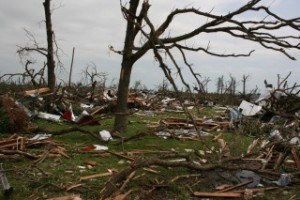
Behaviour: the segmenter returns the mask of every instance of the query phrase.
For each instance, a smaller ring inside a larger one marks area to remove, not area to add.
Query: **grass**
[[[107,145],[109,150],[117,152],[130,152],[136,150],[158,150],[165,151],[174,150],[181,153],[186,153],[190,150],[195,151],[209,151],[213,146],[216,150],[220,148],[219,143],[208,138],[199,141],[187,140],[180,140],[172,138],[167,139],[163,139],[153,135],[147,135],[127,142],[121,145],[118,139],[106,143],[95,140],[94,138],[87,134],[76,132],[65,134],[52,137],[64,147],[65,147],[70,158],[48,158],[36,165],[32,165],[33,161],[25,158],[14,161],[10,160],[2,160],[4,168],[11,170],[6,173],[10,183],[14,188],[14,192],[10,199],[44,199],[56,196],[62,196],[68,194],[80,194],[83,199],[98,199],[100,190],[107,181],[109,177],[98,178],[84,181],[80,181],[80,177],[90,175],[106,172],[110,169],[120,170],[129,165],[127,161],[118,157],[106,154],[87,152],[84,153],[77,151],[89,145],[98,144]],[[190,192],[186,185],[189,185],[195,191],[205,189],[205,179],[202,183],[196,184],[202,179],[196,178],[184,179],[184,178],[165,186],[160,186],[151,193],[151,199],[192,199]],[[170,180],[179,175],[196,173],[184,168],[169,169],[156,166],[155,170],[159,171],[159,174],[148,173],[141,169],[136,172],[141,178],[130,181],[128,187],[136,189],[141,188],[146,191],[153,189],[154,185],[159,185],[160,182],[165,183]],[[166,112],[161,114],[157,114],[153,117],[137,116],[133,115],[129,117],[128,131],[121,135],[126,138],[134,135],[138,132],[147,131],[147,122],[156,122],[163,118],[170,117],[177,117],[186,118],[182,113],[174,113]],[[231,155],[235,156],[242,155],[254,138],[238,133],[224,132],[222,136],[229,146]],[[60,124],[48,122],[43,120],[36,120],[35,122],[38,126],[56,131],[63,130],[71,127],[70,124],[64,123]],[[102,120],[100,126],[86,126],[84,129],[97,133],[102,130],[110,130],[113,125],[113,118],[107,118]],[[48,147],[40,146],[35,148],[25,150],[31,153],[42,153]],[[204,156],[209,159],[213,162],[220,157],[218,151]],[[214,110],[205,108],[201,116],[207,116],[215,114]],[[150,154],[139,155],[126,154],[131,157],[150,157],[156,155]],[[92,161],[96,162],[96,166],[89,169],[85,163],[87,161]],[[68,187],[77,184],[83,185],[66,192]],[[10,136],[10,134],[2,134],[1,137],[5,138]],[[141,195],[140,192],[134,192],[133,195]],[[34,136],[29,134],[24,136],[29,137]],[[212,134],[217,134],[220,132],[215,132]],[[145,196],[146,200],[150,196]],[[2,199],[8,199],[3,196]]]

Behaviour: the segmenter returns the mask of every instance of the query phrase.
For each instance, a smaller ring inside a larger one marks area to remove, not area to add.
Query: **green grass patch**
[[[74,132],[61,135],[53,136],[52,139],[59,142],[67,151],[69,158],[62,157],[58,158],[47,158],[42,162],[36,165],[32,165],[33,160],[23,158],[16,160],[3,160],[4,168],[11,170],[6,173],[10,183],[14,188],[12,199],[25,199],[30,196],[34,199],[42,199],[69,194],[80,194],[83,199],[98,199],[100,190],[105,184],[109,178],[108,176],[88,180],[80,181],[80,177],[107,172],[109,170],[120,170],[126,167],[130,164],[127,160],[107,153],[85,152],[80,152],[84,147],[96,144],[104,145],[108,146],[109,150],[120,153],[140,150],[159,151],[173,151],[178,153],[187,154],[195,161],[199,161],[199,151],[205,152],[204,158],[208,160],[208,164],[218,161],[221,155],[218,151],[220,147],[219,143],[211,138],[204,138],[198,141],[185,139],[186,140],[171,138],[165,139],[149,134],[129,141],[122,144],[120,138],[116,138],[112,141],[107,142],[99,141],[86,133]],[[159,171],[159,174],[154,174],[141,169],[137,170],[137,176],[141,176],[139,179],[130,181],[127,186],[127,189],[139,189],[132,193],[132,197],[141,195],[140,189],[147,191],[154,190],[145,197],[155,199],[159,198],[164,199],[192,199],[187,185],[196,191],[202,190],[205,185],[205,180],[198,184],[201,178],[186,178],[180,179],[166,186],[164,185],[177,176],[187,174],[193,174],[197,172],[182,168],[172,168],[156,167],[155,170]],[[164,118],[170,117],[187,118],[181,113],[167,112],[153,116],[129,116],[128,131],[119,135],[125,138],[128,138],[142,132],[147,132],[148,129],[147,124],[151,122],[157,122]],[[238,133],[228,131],[223,133],[221,139],[227,142],[232,156],[238,156],[245,152],[253,139],[246,134]],[[59,131],[71,128],[73,126],[69,123],[61,123],[59,124],[42,120],[36,120],[35,122],[39,127],[55,131]],[[111,130],[113,125],[113,118],[106,118],[100,121],[102,125],[96,126],[85,126],[81,128],[97,134],[102,130]],[[39,146],[34,148],[26,149],[27,152],[34,154],[40,154],[50,147],[44,146]],[[132,154],[128,153],[127,156],[134,158],[142,157],[145,158],[155,156],[159,156],[162,154]],[[206,108],[200,111],[202,112],[201,116],[211,116],[218,113],[210,108]],[[92,161],[96,163],[95,167],[88,168],[85,161]],[[67,191],[69,187],[78,184],[83,185]],[[1,134],[2,139],[11,135],[9,134]],[[35,134],[23,135],[29,138]],[[158,188],[153,189],[155,184]],[[219,131],[212,134],[219,134]]]

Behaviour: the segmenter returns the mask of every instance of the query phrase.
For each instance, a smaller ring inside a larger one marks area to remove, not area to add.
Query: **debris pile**
[[[40,159],[44,159],[47,157],[62,157],[69,158],[64,147],[62,145],[55,141],[51,139],[51,135],[47,134],[38,134],[31,138],[29,138],[17,135],[18,134],[14,134],[7,138],[6,138],[0,141],[0,158],[4,159],[20,159],[21,157],[25,157],[27,158],[37,160],[35,161],[40,162],[39,158]],[[41,150],[39,154],[35,153],[31,153],[27,152],[27,148],[28,149],[36,147],[40,147],[41,146],[46,146],[49,148],[45,150]]]
[[[75,158],[74,154],[81,154],[104,158],[117,157],[119,169],[109,168],[103,172],[92,173],[98,163],[90,159],[77,166],[80,173],[85,173],[62,189],[67,192],[84,188],[86,184],[95,179],[104,178],[109,179],[102,187],[100,194],[102,199],[109,198],[122,199],[129,195],[137,195],[142,199],[141,193],[130,189],[126,191],[129,181],[135,181],[142,182],[147,174],[153,174],[154,179],[147,185],[142,186],[149,193],[159,188],[168,188],[179,180],[187,181],[188,185],[201,185],[201,190],[197,187],[189,188],[192,196],[203,198],[239,198],[250,199],[261,196],[267,191],[294,185],[299,183],[300,160],[299,156],[300,142],[300,100],[295,88],[274,89],[268,84],[266,93],[260,95],[256,101],[250,102],[243,100],[238,107],[232,108],[209,104],[215,111],[212,116],[196,116],[200,106],[189,100],[181,103],[178,99],[159,95],[151,92],[137,91],[128,95],[128,106],[132,114],[146,120],[139,122],[148,124],[149,130],[131,136],[127,138],[112,134],[103,128],[95,132],[82,128],[87,125],[100,125],[103,117],[113,115],[116,99],[114,90],[103,90],[100,95],[87,89],[85,93],[76,88],[59,88],[54,94],[47,88],[42,88],[25,91],[18,95],[1,97],[0,112],[4,113],[1,127],[6,127],[5,122],[10,129],[0,131],[14,133],[19,130],[36,134],[33,138],[28,135],[14,134],[0,140],[0,159],[14,159],[27,158],[33,160],[34,164],[40,163],[47,158]],[[159,144],[144,144],[156,150],[136,149],[125,150],[126,143],[149,136],[163,142],[174,139],[182,142],[189,141],[197,142],[197,145],[184,148],[184,153],[175,148],[169,149],[160,149]],[[52,136],[75,131],[85,133],[98,140],[90,145],[80,140],[70,155],[63,145],[53,140]],[[230,133],[234,139],[239,134],[250,135],[253,139],[246,152],[237,156],[230,145],[231,141],[223,136]],[[56,124],[66,123],[69,127],[65,130],[58,131],[42,130],[30,123],[33,118],[44,119]],[[171,170],[175,168],[183,168],[188,169],[187,174],[164,179],[156,178],[162,174],[161,166],[165,170]],[[186,109],[191,111],[191,117],[182,117]],[[50,97],[51,101],[50,108],[45,106]],[[71,174],[75,174],[74,169],[65,171]],[[66,195],[58,198],[73,198],[73,196]],[[11,189],[8,183],[5,190]],[[74,197],[80,199],[79,194]],[[206,145],[206,142],[213,146]]]

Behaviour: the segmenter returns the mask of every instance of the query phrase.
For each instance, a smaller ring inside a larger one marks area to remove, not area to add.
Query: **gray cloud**
[[[74,1],[70,0],[51,0],[55,7],[59,7],[53,11],[53,26],[59,46],[64,52],[62,59],[67,71],[70,63],[72,47],[76,47],[74,67],[74,81],[80,81],[82,76],[81,71],[88,63],[92,62],[96,64],[99,71],[108,72],[110,79],[119,77],[121,57],[108,51],[108,46],[112,45],[118,49],[122,49],[126,25],[120,10],[119,1],[97,0]],[[229,58],[225,59],[208,56],[202,53],[192,53],[188,55],[190,62],[194,64],[195,70],[205,77],[211,77],[210,89],[215,90],[215,79],[219,76],[223,75],[228,77],[230,73],[238,79],[244,74],[250,74],[249,87],[262,86],[263,79],[267,78],[275,82],[277,74],[285,75],[290,71],[294,72],[289,81],[297,81],[297,75],[300,71],[299,67],[300,52],[293,52],[293,56],[297,57],[297,61],[291,61],[279,53],[263,49],[259,45],[230,38],[221,34],[208,35],[204,34],[189,42],[189,44],[200,44],[205,46],[210,40],[212,50],[219,52],[247,52],[253,49],[257,49],[251,58]],[[45,45],[45,33],[43,20],[44,16],[42,1],[30,0],[8,0],[0,2],[0,21],[1,25],[0,40],[0,74],[24,71],[16,54],[17,45],[23,45],[28,42],[23,29],[25,28],[33,32],[40,43]],[[157,26],[162,21],[170,11],[179,8],[192,6],[205,11],[211,11],[221,13],[225,13],[236,8],[248,1],[230,0],[226,1],[222,0],[199,1],[189,0],[151,0],[150,17]],[[149,87],[154,87],[162,82],[163,75],[150,53],[137,63],[133,70],[132,82],[140,80]],[[280,1],[266,0],[267,4],[271,4],[271,9],[287,17],[294,17],[298,15],[299,1],[293,0]],[[195,25],[203,22],[199,20],[195,21],[190,15],[176,18],[169,33],[176,35],[187,30],[191,30]],[[190,73],[185,69],[188,80],[192,80]],[[261,17],[250,13],[246,17]],[[68,76],[65,71],[61,76]]]

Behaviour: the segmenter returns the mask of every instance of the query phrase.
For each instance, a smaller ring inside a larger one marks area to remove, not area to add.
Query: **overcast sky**
[[[83,1],[65,0],[52,0],[52,7],[56,8],[52,14],[54,31],[57,42],[63,52],[60,56],[66,70],[58,72],[59,78],[67,82],[68,72],[71,60],[72,47],[76,47],[73,74],[74,83],[83,79],[81,72],[88,64],[93,63],[97,66],[98,72],[106,72],[110,81],[114,79],[116,84],[120,70],[121,56],[108,51],[109,44],[121,50],[123,45],[126,23],[121,14],[119,0],[87,0]],[[205,45],[210,41],[210,49],[220,53],[227,52],[246,53],[253,49],[257,50],[251,57],[243,58],[220,58],[208,56],[202,53],[192,54],[187,55],[195,70],[204,77],[210,77],[211,81],[209,85],[210,91],[216,91],[216,78],[223,75],[228,78],[230,74],[240,80],[243,74],[250,75],[248,89],[253,89],[256,85],[262,88],[264,78],[275,85],[277,78],[277,74],[286,75],[291,71],[290,84],[298,81],[300,73],[300,52],[292,51],[291,53],[298,61],[293,61],[279,53],[264,49],[258,45],[233,39],[222,35],[215,35],[211,37],[205,36],[192,42]],[[33,0],[0,0],[0,22],[1,26],[0,37],[0,75],[7,73],[24,72],[24,65],[16,53],[17,45],[26,45],[29,41],[25,34],[24,28],[34,34],[38,42],[42,45],[46,44],[44,17],[43,1]],[[199,8],[203,11],[211,11],[216,14],[223,13],[225,14],[237,8],[247,1],[237,0],[208,0],[204,1],[194,0],[150,0],[150,17],[157,26],[163,21],[169,12],[175,8],[194,7]],[[162,82],[163,75],[152,55],[148,54],[134,65],[131,83],[140,80],[149,88],[153,88]],[[300,0],[265,0],[266,5],[271,5],[271,10],[286,18],[299,16]],[[186,16],[175,19],[169,34],[175,35],[191,29],[197,24],[197,18]],[[263,19],[267,15],[248,15],[244,17]],[[41,61],[37,57],[35,67],[41,66]],[[192,81],[191,76],[185,72],[187,79]],[[241,88],[240,81],[237,89]]]

